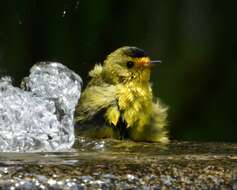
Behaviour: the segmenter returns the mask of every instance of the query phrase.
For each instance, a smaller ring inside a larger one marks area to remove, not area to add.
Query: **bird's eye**
[[[134,62],[130,61],[128,61],[127,64],[127,68],[132,68],[134,66]]]

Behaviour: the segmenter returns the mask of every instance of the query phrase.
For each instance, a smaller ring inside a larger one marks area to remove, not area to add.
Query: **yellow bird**
[[[136,141],[145,141],[166,143],[169,141],[166,127],[167,107],[163,106],[158,99],[154,100],[150,80],[150,73],[153,65],[159,61],[151,61],[142,49],[127,46],[120,48],[108,55],[102,65],[100,64],[95,65],[94,69],[89,72],[91,79],[81,96],[80,100],[76,108],[75,116],[77,127],[77,134],[80,136],[86,136],[96,138],[105,138],[128,139]]]

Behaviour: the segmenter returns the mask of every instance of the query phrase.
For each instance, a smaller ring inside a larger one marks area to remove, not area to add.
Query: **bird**
[[[90,80],[81,95],[81,97],[76,107],[75,112],[76,131],[77,135],[93,138],[113,138],[121,140],[128,139],[133,141],[156,142],[167,144],[169,141],[167,125],[167,106],[162,103],[160,99],[153,96],[152,87],[150,80],[150,75],[154,65],[162,61],[152,61],[145,51],[137,47],[131,46],[125,46],[120,48],[119,48],[108,55],[102,64],[96,64],[92,70],[89,73]]]

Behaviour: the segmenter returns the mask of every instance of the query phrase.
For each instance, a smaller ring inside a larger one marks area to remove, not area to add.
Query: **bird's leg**
[[[120,140],[122,140],[126,138],[127,138],[127,126],[126,128],[127,124],[125,120],[124,120],[123,116],[120,116],[119,120],[117,124],[117,126],[119,130]]]

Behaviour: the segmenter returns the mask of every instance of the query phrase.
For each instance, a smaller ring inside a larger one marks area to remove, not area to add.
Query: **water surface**
[[[145,143],[126,141],[113,140],[109,139],[103,140],[98,140],[79,138],[71,151],[67,152],[35,153],[0,153],[0,187],[3,189],[161,189],[165,187],[169,189],[191,188],[198,189],[218,189],[223,188],[228,189],[233,189],[237,188],[237,144],[225,143],[214,143],[180,142],[175,141],[166,147],[156,143]]]

